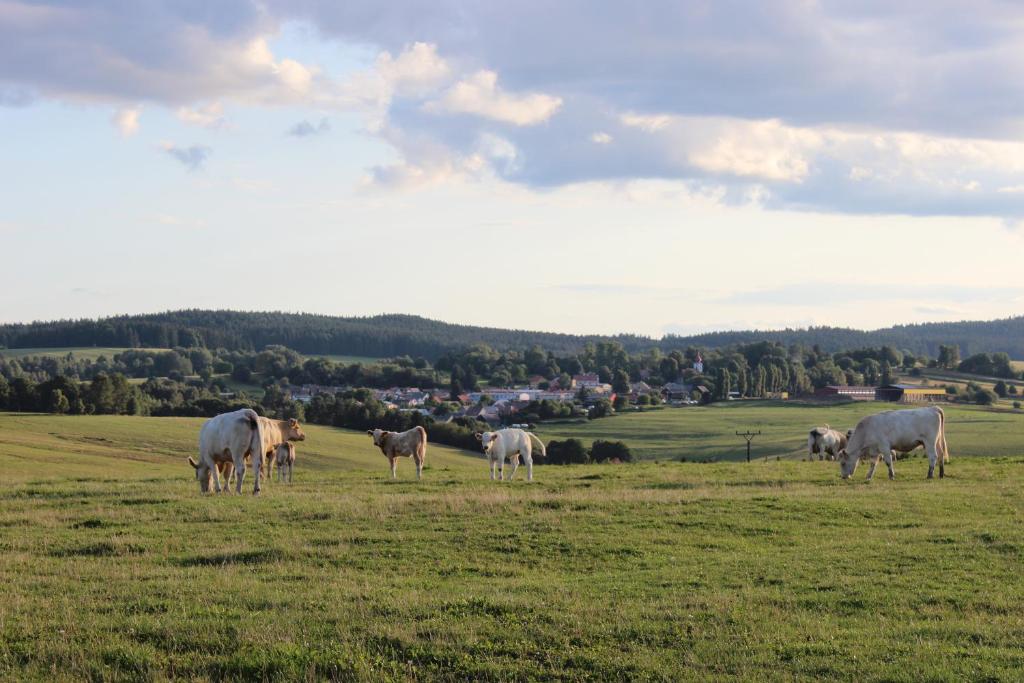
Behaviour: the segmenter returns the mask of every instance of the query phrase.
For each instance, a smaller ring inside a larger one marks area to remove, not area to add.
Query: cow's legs
[[[499,480],[501,481],[505,481],[504,473],[505,471],[505,458],[504,455],[501,459],[500,465]]]
[[[389,460],[392,477],[393,479],[397,479],[397,475],[396,471],[397,465],[397,457],[390,457]]]
[[[512,469],[509,478],[510,481],[513,480],[519,465],[520,461],[520,455],[517,451],[511,458]]]
[[[876,467],[881,458],[878,454],[872,456],[871,464],[867,476],[868,481],[872,480]]]
[[[292,483],[293,465],[293,463],[289,463],[288,466],[288,483]]]
[[[944,464],[942,459],[938,458],[937,451],[935,443],[926,443],[925,446],[926,451],[929,461],[929,468],[927,478],[933,478],[935,465],[937,458],[939,461],[939,474],[940,478],[944,478]]]
[[[254,480],[254,484],[253,495],[259,495],[261,491],[262,470],[263,460],[263,455],[261,454],[254,453],[252,459],[252,463],[254,470],[253,476]],[[241,491],[241,480],[239,483],[239,494]]]
[[[235,462],[235,477],[236,493],[241,494],[243,482],[246,470],[244,458],[238,458]]]
[[[211,472],[213,480],[214,486],[214,491],[219,494],[221,492],[221,488],[219,472],[219,464],[215,462]]]
[[[533,463],[532,454],[528,455],[524,455],[524,458],[527,469],[527,481],[532,483],[532,475]]]
[[[417,476],[417,480],[421,480],[422,476],[423,463],[423,459],[416,457],[415,461]]]
[[[489,458],[490,480],[495,480],[496,476],[497,464],[497,460],[493,458]]]
[[[886,450],[882,456],[887,466],[888,472],[888,476],[890,480],[895,480],[894,461],[893,452],[890,450]]]

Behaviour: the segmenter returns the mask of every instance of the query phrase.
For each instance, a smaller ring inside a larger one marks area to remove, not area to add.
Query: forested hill
[[[0,345],[8,348],[105,346],[144,347],[202,346],[235,349],[260,349],[269,344],[281,344],[307,354],[339,354],[382,357],[409,355],[433,359],[450,350],[459,350],[481,341],[499,350],[530,348],[534,344],[557,354],[571,353],[589,342],[615,340],[632,353],[657,346],[667,350],[692,346],[712,348],[763,340],[819,346],[829,352],[868,346],[891,345],[899,349],[936,356],[939,344],[959,344],[963,356],[981,352],[1006,352],[1013,358],[1024,359],[1024,316],[999,320],[907,325],[871,331],[826,327],[764,331],[718,332],[685,337],[670,335],[661,340],[635,335],[575,335],[458,325],[407,315],[383,315],[368,317],[343,317],[294,313],[185,310],[155,314],[114,317],[96,320],[70,320],[0,325]]]

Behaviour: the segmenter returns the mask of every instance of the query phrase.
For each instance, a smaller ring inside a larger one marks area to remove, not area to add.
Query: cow
[[[490,479],[494,480],[496,476],[496,469],[499,461],[501,465],[499,480],[504,481],[505,458],[510,456],[513,466],[508,481],[512,480],[519,465],[519,458],[521,454],[527,466],[527,481],[532,481],[533,453],[534,443],[538,447],[541,455],[546,457],[546,450],[542,441],[535,434],[516,428],[510,428],[493,432],[475,433],[476,439],[482,443],[483,449],[488,458],[490,470]]]
[[[939,465],[939,478],[944,477],[944,464],[950,459],[945,434],[945,419],[943,410],[937,406],[914,409],[891,411],[868,416],[858,422],[846,447],[839,452],[840,472],[843,479],[852,477],[861,459],[872,460],[867,479],[871,480],[879,459],[885,459],[890,480],[895,478],[893,463],[895,451],[908,452],[919,446],[924,447],[929,459],[928,479],[933,478],[936,461]]]
[[[253,455],[252,463],[255,470],[254,495],[260,494],[263,466],[269,454],[272,458],[277,445],[290,440],[304,440],[305,436],[296,420],[273,420],[262,417],[249,408],[216,416],[207,421],[200,430],[200,451],[198,463],[190,457],[189,462],[196,470],[196,476],[202,492],[209,492],[211,476],[217,493],[228,490],[228,480],[221,488],[220,475],[226,470],[230,471],[226,463],[233,463],[236,480],[236,492],[240,493],[246,468],[246,457]]]
[[[295,445],[289,441],[277,446],[276,451],[277,475],[278,481],[282,481],[283,470],[287,469],[287,480],[290,484],[292,480],[292,472],[295,459]]]
[[[415,461],[418,481],[422,478],[422,471],[425,460],[427,437],[426,431],[420,425],[401,433],[379,429],[367,430],[367,434],[372,437],[374,446],[379,447],[384,456],[388,459],[393,479],[397,479],[397,460],[399,456],[409,456]]]
[[[834,460],[839,451],[846,447],[848,438],[840,432],[832,429],[827,424],[823,427],[816,427],[809,432],[808,441],[809,460],[814,460],[813,456],[817,453],[819,461],[824,460],[826,452],[829,456],[829,460]]]
[[[277,420],[264,417],[260,417],[261,426],[264,434],[263,441],[264,446],[263,459],[266,466],[267,481],[270,480],[274,463],[276,459],[276,451],[279,446],[289,441],[305,441],[305,435],[297,419],[292,419]]]
[[[198,463],[189,457],[189,463],[194,469],[202,493],[209,493],[211,477],[216,492],[221,492],[219,464],[225,462],[233,462],[237,474],[236,491],[241,492],[245,471],[245,456],[249,453],[262,453],[264,436],[259,415],[251,409],[241,409],[236,411],[215,416],[204,423],[200,431],[199,444],[199,458]],[[254,464],[256,471],[254,494],[259,494],[259,475],[261,458],[254,458]]]

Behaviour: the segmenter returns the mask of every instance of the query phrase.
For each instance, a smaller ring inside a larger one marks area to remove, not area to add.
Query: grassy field
[[[26,348],[0,349],[0,356],[11,358],[19,358],[35,356],[49,356],[64,357],[70,352],[77,358],[95,360],[101,356],[105,356],[110,360],[115,355],[130,349],[123,347],[81,347],[65,348],[40,347],[36,348]],[[146,349],[157,351],[165,351],[169,349]]]
[[[755,438],[752,451],[754,457],[805,458],[807,451],[807,433],[813,427],[826,424],[843,431],[853,427],[860,418],[873,413],[907,406],[877,402],[848,403],[841,405],[810,405],[796,402],[739,401],[705,406],[678,407],[626,413],[585,423],[539,425],[537,432],[545,440],[574,437],[583,440],[588,447],[595,438],[626,441],[637,456],[647,459],[730,460],[745,459],[745,441],[735,435],[736,431],[761,431],[762,435]],[[961,450],[984,456],[1024,453],[1024,412],[971,406],[944,405],[950,449],[954,456]]]
[[[374,365],[384,360],[383,358],[375,357],[358,356],[350,355],[328,354],[312,354],[307,357],[319,357],[328,359],[338,363],[351,364],[360,363],[364,365]]]
[[[294,485],[269,484],[263,496],[200,496],[185,457],[193,452],[199,419],[0,415],[0,582],[0,677],[9,680],[323,680],[822,680],[1016,680],[1024,668],[1021,634],[1024,627],[1024,449],[1019,428],[1010,439],[968,440],[971,420],[1004,420],[1002,415],[958,409],[948,479],[927,481],[923,457],[899,462],[896,480],[840,482],[835,464],[782,461],[706,464],[667,462],[622,466],[540,467],[533,484],[488,482],[481,458],[431,445],[424,482],[414,482],[411,462],[400,462],[398,483],[389,480],[385,461],[363,434],[310,426],[299,451]],[[817,408],[730,406],[719,411],[683,409],[635,416],[665,424],[673,417],[712,429],[777,416],[813,426]],[[707,451],[710,435],[673,446],[692,459]],[[630,423],[624,416],[590,423],[596,430]]]

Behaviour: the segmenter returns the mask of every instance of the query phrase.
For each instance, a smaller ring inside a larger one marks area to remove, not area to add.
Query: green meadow
[[[746,459],[745,442],[736,432],[762,431],[753,441],[752,456],[794,459],[807,458],[807,434],[811,428],[827,424],[842,431],[854,427],[859,419],[872,413],[903,408],[909,406],[874,401],[832,405],[767,401],[736,401],[702,406],[668,407],[629,412],[589,422],[538,425],[537,433],[545,440],[579,438],[588,446],[595,439],[622,440],[642,459],[737,460]],[[973,406],[943,405],[949,446],[954,457],[962,447],[972,455],[988,456],[1024,454],[1024,411]]]
[[[131,349],[124,347],[41,347],[27,348],[0,349],[0,356],[15,359],[37,356],[44,356],[64,358],[70,352],[77,358],[95,360],[104,355],[109,360],[115,355]],[[151,351],[165,351],[170,349],[155,349],[145,349]]]
[[[186,458],[194,452],[200,419],[0,414],[0,680],[792,680],[905,681],[1018,680],[1024,667],[1024,444],[1018,414],[949,408],[950,460],[947,479],[925,480],[925,458],[910,458],[897,464],[897,480],[840,481],[835,464],[797,461],[805,429],[823,421],[844,427],[872,406],[819,407],[741,404],[717,408],[671,409],[565,426],[564,436],[622,438],[658,463],[535,468],[535,483],[490,481],[480,455],[430,445],[424,481],[416,483],[411,462],[401,461],[397,483],[365,434],[310,425],[299,452],[293,485],[268,482],[262,495],[201,496]],[[793,458],[701,464],[694,459],[735,457],[740,445],[731,432],[759,424],[765,439]]]

